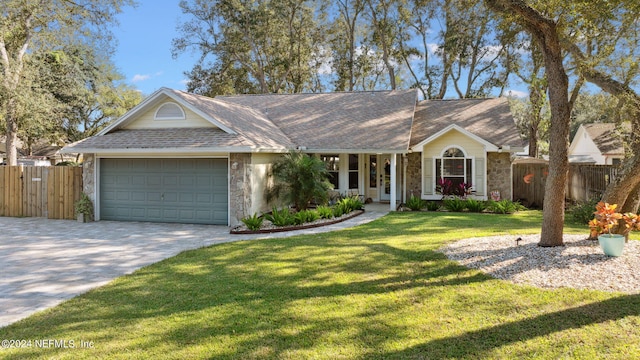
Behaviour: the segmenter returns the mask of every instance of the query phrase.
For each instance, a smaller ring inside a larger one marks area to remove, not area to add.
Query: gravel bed
[[[542,288],[565,288],[588,289],[635,294],[640,293],[640,241],[630,241],[625,244],[623,255],[619,257],[609,257],[604,255],[597,241],[589,240],[583,235],[564,235],[564,247],[538,247],[539,235],[520,236],[519,246],[515,243],[518,236],[504,236],[464,239],[448,245],[438,250],[450,259],[470,268],[478,269],[496,278],[505,280],[518,284],[526,284]]]

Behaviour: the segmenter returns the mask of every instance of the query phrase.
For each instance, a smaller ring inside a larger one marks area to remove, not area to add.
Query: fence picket
[[[74,204],[80,197],[82,190],[82,167],[46,167],[24,166],[0,166],[0,216],[13,216],[46,217],[53,219],[75,219]]]
[[[568,180],[565,197],[566,199],[577,202],[586,202],[594,198],[600,198],[608,185],[617,175],[618,167],[611,165],[569,164]],[[541,206],[544,198],[544,181],[548,172],[548,164],[536,163],[519,163],[513,165],[513,182],[514,200],[522,200],[525,205],[535,204]]]

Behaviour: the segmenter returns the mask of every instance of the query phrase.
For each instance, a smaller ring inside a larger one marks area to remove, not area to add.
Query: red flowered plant
[[[469,195],[472,191],[472,184],[465,183],[461,183],[455,186],[453,182],[449,179],[440,178],[438,181],[437,192],[443,195],[443,198],[450,196],[456,196],[462,198],[464,198]]]

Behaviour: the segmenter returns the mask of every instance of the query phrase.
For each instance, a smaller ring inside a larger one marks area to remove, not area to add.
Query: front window
[[[329,182],[333,185],[334,189],[339,189],[339,161],[340,163],[339,155],[335,154],[331,154],[329,155],[320,155],[320,159],[325,163],[325,166],[329,174],[329,179],[328,177]]]
[[[444,195],[455,194],[460,195],[464,195],[463,189],[465,185],[468,187],[472,185],[472,159],[466,157],[463,151],[455,146],[444,151],[441,158],[436,158],[436,172],[437,190]]]
[[[359,187],[359,180],[358,176],[359,172],[358,166],[359,167],[358,155],[356,154],[349,154],[349,189],[358,189]]]

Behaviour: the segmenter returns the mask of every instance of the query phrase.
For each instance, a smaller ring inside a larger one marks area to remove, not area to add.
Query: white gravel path
[[[585,235],[564,235],[564,247],[538,247],[539,235],[520,236],[521,240],[517,246],[515,241],[519,236],[504,236],[464,239],[448,245],[440,249],[448,258],[468,267],[480,270],[496,278],[519,284],[527,284],[542,288],[565,288],[588,289],[635,294],[640,292],[640,241],[629,241],[625,246],[623,255],[619,257],[609,257],[603,254],[597,241],[587,240]]]

